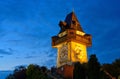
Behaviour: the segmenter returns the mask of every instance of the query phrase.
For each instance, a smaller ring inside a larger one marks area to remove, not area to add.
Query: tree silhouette
[[[79,63],[80,62],[76,62],[74,66],[73,77],[73,79],[85,79],[86,77],[86,70],[84,65]]]
[[[103,64],[102,66],[103,70],[110,74],[109,78],[110,77],[115,77],[117,79],[120,74],[120,59],[116,59],[112,64]]]
[[[13,74],[15,78],[16,79],[26,79],[26,68],[24,66],[20,66],[18,67],[14,70],[14,74]]]
[[[16,67],[13,73],[14,74],[7,75],[9,76],[5,79],[26,79],[26,68],[23,66],[20,66]]]
[[[47,75],[47,68],[44,66],[40,67],[37,65],[30,64],[27,69],[26,73],[27,75],[27,79],[49,79],[49,77]]]
[[[96,55],[91,55],[89,60],[88,63],[85,63],[81,64],[80,62],[76,62],[74,65],[73,75],[73,79],[111,79],[109,78],[114,79],[114,78],[119,79],[120,77],[120,59],[116,59],[112,64],[104,64],[101,66],[100,67],[100,63],[99,63],[97,58]],[[59,78],[58,76],[56,67],[52,67],[51,70],[51,72],[44,66],[41,67],[37,65],[31,64],[27,67],[27,68],[23,66],[20,66],[16,67],[13,73],[14,74],[7,75],[9,76],[5,79],[50,79]]]
[[[115,67],[112,68],[114,68],[116,73],[114,75],[116,78],[117,79],[117,78],[120,74],[120,58],[118,59],[117,59],[111,64]]]
[[[37,65],[30,64],[27,69],[26,73],[27,75],[27,79],[40,79],[41,77],[41,70],[39,66]]]
[[[100,64],[97,59],[96,55],[94,54],[95,55],[91,55],[89,60],[88,63],[88,79],[100,79]]]

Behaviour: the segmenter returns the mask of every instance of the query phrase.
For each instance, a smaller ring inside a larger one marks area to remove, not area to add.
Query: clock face
[[[77,45],[76,44],[74,51],[74,55],[75,59],[79,61],[80,60],[82,60],[83,56],[81,47]]]
[[[67,45],[63,45],[60,50],[60,63],[63,63],[67,61],[68,55],[68,46]]]

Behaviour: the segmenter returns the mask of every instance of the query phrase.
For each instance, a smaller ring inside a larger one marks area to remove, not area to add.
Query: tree
[[[120,59],[116,59],[112,64],[104,64],[102,65],[102,69],[108,73],[109,73],[109,77],[115,77],[117,79],[120,73]]]
[[[42,71],[41,75],[41,79],[49,79],[47,73],[47,68],[44,66],[41,67],[41,73]]]
[[[54,65],[52,68],[51,66],[51,73],[53,74],[57,73],[57,71],[56,73],[57,69]]]
[[[100,79],[100,63],[98,62],[98,58],[97,60],[95,53],[94,55],[91,55],[89,60],[88,63],[88,79]]]
[[[27,75],[27,79],[41,79],[41,68],[37,65],[30,64],[27,69],[26,73]]]
[[[116,78],[117,79],[120,74],[120,58],[118,59],[117,59],[111,64],[115,67],[112,67],[115,69],[115,73],[113,74]]]
[[[7,75],[9,76],[5,79],[26,79],[26,68],[23,66],[20,66],[16,67],[13,73],[14,74]]]
[[[16,78],[14,79],[26,79],[26,68],[23,66],[19,66],[15,68],[17,69],[14,70],[13,76]]]
[[[75,62],[73,74],[73,79],[85,79],[86,77],[86,70],[84,65],[79,63],[78,61],[76,64]]]
[[[37,65],[30,64],[27,69],[26,73],[27,75],[27,79],[49,79],[47,73],[47,68],[44,66],[40,67]]]
[[[45,73],[47,72],[47,68],[44,66],[42,66],[41,69],[42,72]]]

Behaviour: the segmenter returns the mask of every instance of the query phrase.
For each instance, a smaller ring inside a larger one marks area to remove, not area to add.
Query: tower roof
[[[62,31],[64,31],[66,29],[73,29],[78,30],[83,32],[82,28],[74,12],[70,12],[72,13],[69,13],[66,17],[64,22],[61,21],[59,25],[62,27],[61,30]]]

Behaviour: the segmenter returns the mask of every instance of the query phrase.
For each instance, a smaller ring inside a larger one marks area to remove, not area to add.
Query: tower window
[[[72,21],[72,24],[76,24],[76,22],[74,21]]]

